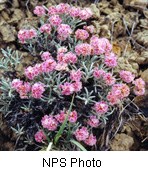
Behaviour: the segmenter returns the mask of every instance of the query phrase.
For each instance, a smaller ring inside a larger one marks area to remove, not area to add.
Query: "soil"
[[[131,71],[137,75],[142,76],[146,83],[146,92],[144,96],[136,97],[135,101],[138,106],[143,113],[143,115],[134,116],[123,126],[109,143],[109,150],[148,150],[148,8],[148,0],[142,0],[96,0],[97,3],[93,3],[94,1],[85,0],[80,0],[76,2],[81,6],[90,7],[94,13],[93,18],[91,22],[95,27],[95,33],[100,37],[105,37],[112,41],[113,46],[113,50],[118,56],[118,62],[119,64],[117,70],[124,69]],[[37,26],[37,22],[38,18],[31,13],[36,5],[44,5],[49,6],[61,2],[61,0],[27,0],[23,1],[19,0],[0,0],[0,48],[4,48],[9,47],[19,51],[23,54],[23,63],[27,64],[34,59],[23,50],[17,39],[17,32],[24,26],[31,24],[32,25]],[[2,119],[2,115],[0,115],[0,150],[15,150],[15,142],[17,138],[13,133],[7,126],[4,119]],[[2,56],[0,52],[0,59]],[[18,68],[22,70],[22,67]]]

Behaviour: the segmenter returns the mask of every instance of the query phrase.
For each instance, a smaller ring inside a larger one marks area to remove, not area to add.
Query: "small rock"
[[[25,18],[25,15],[22,10],[19,9],[15,9],[11,19],[9,22],[10,23],[16,23],[22,19]]]
[[[15,27],[10,26],[8,23],[2,21],[0,24],[0,33],[2,36],[3,41],[7,43],[14,41],[15,41],[16,37],[15,34],[16,36],[16,32]]]
[[[98,7],[94,4],[90,4],[92,5],[90,7],[93,13],[93,17],[97,19],[100,18],[100,12],[99,8],[96,8]]]
[[[147,48],[148,46],[148,30],[144,30],[143,32],[140,32],[135,35],[134,36],[137,42],[143,46]]]
[[[146,0],[124,0],[123,3],[124,6],[127,7],[131,7],[135,9],[142,10],[146,9],[147,4],[148,6],[148,1]]]
[[[148,64],[148,51],[145,51],[141,52],[141,53],[140,57],[137,57],[137,62],[139,65],[143,65]]]
[[[1,14],[4,20],[6,21],[10,20],[8,13],[6,11],[2,11]]]
[[[18,8],[19,7],[19,3],[18,0],[13,0],[13,6],[14,8]]]
[[[101,25],[100,30],[100,37],[104,37],[109,38],[111,37],[111,33],[109,29],[109,26],[107,25]]]
[[[134,143],[134,139],[130,136],[127,135],[123,133],[119,134],[117,134],[113,140],[110,145],[112,151],[130,151]]]
[[[7,0],[0,0],[0,4],[3,4],[7,2]]]
[[[5,8],[5,4],[0,4],[0,12],[4,10]]]

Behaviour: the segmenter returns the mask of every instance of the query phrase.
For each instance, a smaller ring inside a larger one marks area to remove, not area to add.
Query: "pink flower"
[[[46,86],[41,83],[35,83],[32,87],[31,89],[32,97],[38,99],[40,99],[41,98],[44,91],[45,91],[44,87]]]
[[[81,128],[76,130],[74,134],[77,140],[80,141],[84,141],[88,138],[89,134],[89,133],[86,127],[81,127]]]
[[[137,78],[139,79],[135,79],[133,82],[133,83],[136,87],[141,88],[145,87],[145,83],[143,79],[141,78]]]
[[[58,52],[57,57],[58,64],[59,63],[66,63],[64,59],[65,54],[62,52]]]
[[[68,65],[65,63],[64,63],[60,62],[62,63],[57,63],[57,64],[55,68],[55,70],[60,71],[68,71]]]
[[[111,73],[104,73],[103,78],[103,79],[108,86],[110,86],[114,84],[115,84],[116,80],[112,75]]]
[[[111,105],[114,105],[119,103],[120,101],[121,100],[117,97],[119,96],[116,96],[113,92],[109,92],[107,96],[107,99]]]
[[[66,24],[60,24],[57,29],[58,34],[61,38],[62,36],[64,40],[65,39],[69,37],[72,32],[72,30],[70,26]]]
[[[46,141],[46,136],[42,130],[40,130],[35,134],[35,138],[36,142],[39,142],[40,143],[44,141],[45,139]]]
[[[18,91],[20,95],[21,100],[22,99],[24,99],[28,98],[27,94],[29,93],[31,88],[30,83],[26,82],[25,81],[24,85],[23,85],[19,87],[19,91]]]
[[[25,43],[26,41],[27,40],[32,39],[37,36],[37,34],[36,30],[32,29],[28,30],[24,29],[21,29],[18,33],[18,37],[21,43]]]
[[[145,88],[143,88],[139,89],[135,87],[133,90],[134,90],[135,95],[140,96],[145,94]]]
[[[45,9],[41,6],[36,6],[33,12],[34,12],[34,14],[38,15],[36,16],[41,16],[45,15]]]
[[[62,91],[62,95],[69,95],[73,94],[74,90],[73,84],[66,82],[62,85],[60,85],[60,87]]]
[[[65,47],[62,47],[58,48],[57,54],[58,52],[58,54],[62,53],[66,53],[67,52],[67,48]]]
[[[36,77],[39,73],[40,75],[43,71],[42,64],[35,64],[34,69],[35,69],[37,73]]]
[[[105,71],[101,69],[99,70],[96,66],[94,69],[93,75],[96,79],[100,79],[105,73]]]
[[[66,63],[73,63],[73,64],[77,62],[77,57],[74,53],[70,52],[66,53],[63,57],[63,61]]]
[[[56,62],[52,59],[48,59],[42,63],[43,72],[48,73],[48,72],[52,72],[55,68],[56,66]]]
[[[83,8],[85,9],[81,10],[80,9],[79,16],[81,20],[86,20],[90,18],[91,18],[91,17],[93,14],[90,8]]]
[[[72,81],[79,82],[81,80],[82,72],[79,70],[81,69],[74,71],[76,70],[72,70],[70,73],[70,78]]]
[[[58,123],[52,116],[45,115],[42,119],[41,122],[43,127],[49,130],[50,131],[55,131],[57,129]]]
[[[72,111],[70,114],[68,120],[69,118],[69,122],[74,123],[77,121],[78,115],[77,117],[77,112],[76,111]]]
[[[48,15],[53,15],[57,14],[57,10],[55,6],[52,6],[48,8]]]
[[[28,98],[28,93],[29,93],[31,88],[30,83],[26,82],[22,83],[19,81],[18,82],[14,81],[12,82],[14,83],[12,83],[15,89],[19,94],[21,99],[25,99]]]
[[[47,50],[47,52],[43,52],[41,55],[42,60],[45,61],[49,59],[52,59],[51,52],[50,54]]]
[[[56,120],[60,123],[63,123],[66,117],[66,115],[64,111],[60,111],[60,113],[54,116]]]
[[[106,65],[107,66],[113,68],[117,66],[117,58],[114,53],[109,53],[111,54],[106,54],[105,56],[105,60],[104,61]]]
[[[134,91],[135,95],[140,96],[140,95],[144,95],[145,91],[145,83],[142,78],[140,78],[133,81],[134,86],[135,84]]]
[[[77,29],[79,30],[76,30],[75,34],[77,39],[84,40],[85,40],[89,37],[89,33],[85,30],[81,29]]]
[[[28,79],[33,80],[35,76],[36,77],[39,73],[39,70],[35,69],[35,67],[30,66],[26,68],[25,71],[25,75]]]
[[[62,20],[59,15],[54,15],[50,17],[49,20],[50,24],[53,26],[59,26],[62,22]]]
[[[119,99],[121,100],[122,99],[129,96],[130,92],[130,91],[129,87],[125,84],[114,84],[111,91],[112,93],[113,95],[114,93],[114,97],[115,96]]]
[[[72,86],[74,90],[74,92],[79,92],[82,88],[82,82],[78,81],[73,83],[72,82]]]
[[[80,13],[80,10],[82,10],[78,7],[71,7],[69,11],[69,15],[72,17],[79,17]]]
[[[135,77],[136,76],[129,71],[125,71],[124,70],[120,71],[119,75],[120,73],[120,77],[124,82],[129,83],[133,81]]]
[[[108,104],[105,102],[102,101],[100,102],[95,103],[95,104],[94,108],[97,113],[101,115],[106,113],[108,110]]]
[[[11,82],[11,87],[18,91],[20,86],[24,85],[23,84],[23,80],[22,82],[20,79],[13,79],[12,84]]]
[[[90,146],[91,146],[95,145],[97,140],[96,141],[96,137],[92,134],[90,134],[88,138],[84,141],[85,143],[86,144]]]
[[[93,25],[89,25],[91,26],[84,26],[83,29],[84,29],[91,33],[92,34],[93,34],[95,29]]]
[[[90,40],[90,45],[91,45],[93,49],[93,53],[94,55],[98,55],[110,52],[112,48],[111,44],[109,42],[106,38],[99,38],[96,36],[92,36]]]
[[[83,55],[81,56],[86,56],[91,55],[92,48],[91,45],[90,45],[86,43],[84,43],[76,45],[75,50],[75,51],[78,56]]]
[[[89,121],[88,119],[87,124],[91,126],[92,127],[97,128],[99,125],[99,120],[95,117],[97,116],[90,116]]]
[[[40,30],[41,33],[46,32],[44,33],[50,34],[51,32],[51,25],[49,24],[45,24],[41,26],[39,30]]]
[[[66,3],[61,3],[56,6],[57,13],[62,14],[68,13],[70,8],[70,5]]]

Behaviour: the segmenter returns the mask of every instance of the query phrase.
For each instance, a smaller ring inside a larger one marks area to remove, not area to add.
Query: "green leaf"
[[[55,137],[54,142],[55,144],[55,146],[61,136],[62,135],[67,123],[68,119],[69,116],[72,109],[72,107],[74,99],[74,95],[73,95],[71,103],[67,114],[65,119],[58,132]]]
[[[83,151],[87,151],[80,143],[72,139],[69,141],[74,144]]]

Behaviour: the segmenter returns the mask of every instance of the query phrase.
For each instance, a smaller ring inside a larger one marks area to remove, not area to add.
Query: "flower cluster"
[[[85,40],[89,37],[89,33],[85,30],[81,29],[78,29],[75,33],[76,38],[81,40]]]
[[[65,40],[69,37],[72,32],[72,30],[70,26],[66,24],[60,24],[57,29],[58,37],[60,40]]]
[[[95,145],[97,140],[96,141],[96,137],[92,134],[89,134],[89,133],[86,127],[81,127],[81,128],[76,130],[74,134],[76,138],[78,141],[82,141],[86,144],[90,146],[91,146]]]
[[[46,141],[46,136],[42,130],[39,130],[35,135],[35,140],[40,143],[44,141],[45,139]]]
[[[24,82],[18,79],[14,79],[11,84],[12,88],[14,88],[19,94],[22,99],[28,98],[28,93],[30,92],[31,88],[31,87],[30,83],[26,82],[22,83]]]
[[[19,31],[18,34],[18,38],[22,44],[23,43],[24,43],[28,40],[35,38],[37,35],[37,33],[35,29],[29,29],[31,30],[23,29]]]
[[[133,82],[133,81],[135,77],[136,76],[129,71],[121,70],[123,71],[120,71],[119,75],[120,73],[120,77],[124,82],[129,83]]]
[[[35,12],[33,13],[37,15],[38,16],[42,16],[46,14],[44,13],[46,13],[44,8],[41,6],[36,6],[33,12]]]
[[[144,95],[145,91],[145,82],[141,79],[143,78],[140,78],[133,81],[134,86],[135,85],[134,89],[134,93],[139,96],[140,95]]]
[[[111,44],[107,38],[100,38],[94,34],[94,26],[91,25],[87,26],[87,22],[83,27],[84,21],[92,17],[91,9],[75,7],[62,3],[58,5],[49,7],[48,10],[38,5],[33,12],[38,16],[42,16],[43,20],[39,29],[38,30],[30,29],[23,29],[19,31],[18,36],[20,42],[24,44],[26,49],[28,47],[30,52],[35,51],[38,59],[38,62],[25,68],[23,78],[26,82],[19,79],[12,80],[11,87],[19,93],[21,99],[28,98],[33,97],[34,102],[38,101],[46,103],[49,109],[42,111],[43,116],[40,123],[38,125],[40,129],[44,128],[44,131],[40,130],[35,134],[35,140],[38,142],[44,142],[46,139],[45,133],[53,138],[63,124],[65,125],[62,136],[66,140],[75,137],[80,142],[82,142],[89,146],[94,146],[97,141],[96,137],[97,131],[101,124],[108,120],[111,115],[116,111],[116,106],[125,105],[125,101],[130,101],[129,97],[132,92],[129,87],[133,85],[133,92],[137,95],[143,95],[145,92],[145,83],[141,78],[135,79],[137,77],[132,73],[122,69],[118,74],[115,70],[118,63],[117,56],[113,53]],[[71,103],[71,97],[74,97],[72,105],[71,111],[66,111]],[[80,24],[81,30],[79,27]]]
[[[113,104],[118,104],[121,100],[129,96],[130,92],[130,88],[125,84],[121,84],[123,83],[119,84],[114,84],[110,92],[108,93],[107,98],[107,100],[111,103],[109,104],[115,105]]]
[[[59,5],[49,7],[48,12],[49,15],[62,14],[67,14],[71,16],[71,17],[80,18],[82,20],[86,20],[92,17],[93,14],[92,13],[90,9],[88,8],[80,9],[82,8],[70,6],[69,4],[60,3]]]

